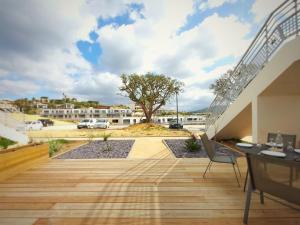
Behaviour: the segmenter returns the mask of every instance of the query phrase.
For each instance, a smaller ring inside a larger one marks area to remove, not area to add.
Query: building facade
[[[123,117],[127,117],[132,116],[132,111],[129,109],[116,109],[112,108],[106,109],[100,109],[94,108],[90,107],[92,108],[83,108],[79,109],[69,108],[47,109],[42,109],[41,114],[41,116],[61,119],[72,120],[80,120],[86,118],[104,118]]]

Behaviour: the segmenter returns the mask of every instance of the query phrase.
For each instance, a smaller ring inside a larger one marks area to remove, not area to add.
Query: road
[[[77,125],[76,124],[72,124],[70,125],[56,125],[48,127],[44,127],[43,130],[75,130],[77,129]],[[184,125],[183,127],[188,130],[192,132],[199,131],[203,130],[205,127],[204,125]],[[125,128],[129,126],[127,125],[111,125],[108,129],[108,130],[112,130]],[[168,127],[168,125],[164,125],[162,126]]]

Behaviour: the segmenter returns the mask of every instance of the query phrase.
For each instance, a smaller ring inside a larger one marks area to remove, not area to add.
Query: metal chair
[[[210,168],[213,162],[222,163],[232,164],[233,168],[236,178],[239,188],[240,186],[240,185],[235,167],[236,164],[240,176],[241,178],[241,175],[237,161],[235,156],[233,155],[218,155],[216,152],[216,141],[213,146],[212,142],[208,139],[208,138],[206,134],[205,132],[204,134],[200,135],[202,142],[204,148],[210,160],[210,161],[203,175],[203,177],[204,179],[207,172]],[[228,149],[224,147],[224,149],[230,150]]]
[[[283,144],[283,149],[286,149],[287,147],[289,142],[293,143],[292,144],[292,147],[295,148],[296,144],[296,135],[282,134]],[[267,142],[270,142],[272,138],[273,140],[274,142],[277,136],[277,133],[268,133],[267,138]],[[245,193],[246,187],[246,186],[248,178],[248,171],[247,169],[246,178],[244,183],[244,187],[243,189]]]
[[[284,149],[287,148],[289,142],[293,143],[292,144],[292,147],[295,148],[296,142],[296,135],[282,134],[281,133],[283,142],[283,147]],[[277,136],[277,133],[268,133],[267,137],[267,141],[270,142],[272,138],[274,142],[275,141]]]
[[[263,197],[262,192],[267,193],[295,204],[300,205],[300,178],[296,175],[300,170],[300,163],[295,161],[276,158],[271,156],[267,156],[251,154],[246,154],[249,172],[249,176],[248,187],[246,195],[246,201],[243,222],[247,225],[248,220],[251,197],[252,192],[256,190],[260,191],[261,204],[263,202]]]

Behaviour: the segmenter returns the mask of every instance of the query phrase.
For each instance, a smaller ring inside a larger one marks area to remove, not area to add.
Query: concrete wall
[[[16,131],[14,128],[10,128],[5,126],[2,124],[0,124],[0,136],[12,140],[21,144],[27,144],[29,141],[29,139],[27,135],[21,132]]]
[[[217,139],[240,138],[239,139],[245,138],[243,137],[248,136],[251,134],[252,130],[252,125],[251,127],[252,121],[252,108],[250,103],[245,109],[241,112],[229,123],[223,129],[219,131],[217,135]]]
[[[228,138],[232,137],[253,136],[253,142],[261,140],[265,137],[265,133],[260,131],[259,123],[261,122],[258,109],[260,105],[258,96],[263,94],[270,96],[276,96],[275,99],[279,96],[289,96],[294,100],[288,101],[289,102],[296,100],[293,96],[297,95],[300,90],[300,78],[299,74],[300,68],[300,37],[298,37],[285,44],[274,56],[270,61],[243,91],[240,95],[219,118],[216,122],[215,125],[208,128],[207,133],[210,138],[214,137],[216,133],[221,136]],[[248,126],[241,123],[239,118],[245,117],[245,109],[251,104],[251,109],[252,119],[242,120],[249,123],[247,124],[253,128],[250,129],[243,129]],[[261,117],[269,117],[270,122],[272,119],[273,112],[270,108],[270,110],[266,115]],[[284,116],[287,112],[280,111],[282,115],[281,117],[282,121],[288,119]],[[289,131],[297,132],[299,131],[294,128]],[[299,125],[300,126],[298,119],[293,121]],[[271,124],[264,124],[264,126],[268,126]],[[283,131],[288,129],[279,129]],[[300,117],[299,111],[297,116]],[[278,117],[274,116],[274,120]],[[293,120],[297,118],[293,116]],[[241,130],[237,128],[241,126]],[[236,130],[240,130],[240,132],[236,132]],[[300,133],[297,138],[299,139]],[[276,127],[273,129],[277,130]]]
[[[290,96],[259,96],[257,103],[257,141],[260,143],[265,143],[267,140],[267,134],[270,132],[275,133],[279,130],[281,133],[297,135],[297,139],[296,144],[299,148],[300,134],[300,96]]]

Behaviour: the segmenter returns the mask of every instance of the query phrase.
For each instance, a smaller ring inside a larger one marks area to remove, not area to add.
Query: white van
[[[108,120],[106,119],[97,119],[95,124],[94,127],[95,128],[106,128],[104,129],[109,128],[110,124]]]
[[[85,128],[94,128],[96,121],[96,119],[90,118],[86,119],[84,119],[79,122],[77,126],[78,129]]]
[[[43,126],[43,125],[41,121],[26,121],[25,124],[25,129],[26,131],[33,130],[42,130]]]

